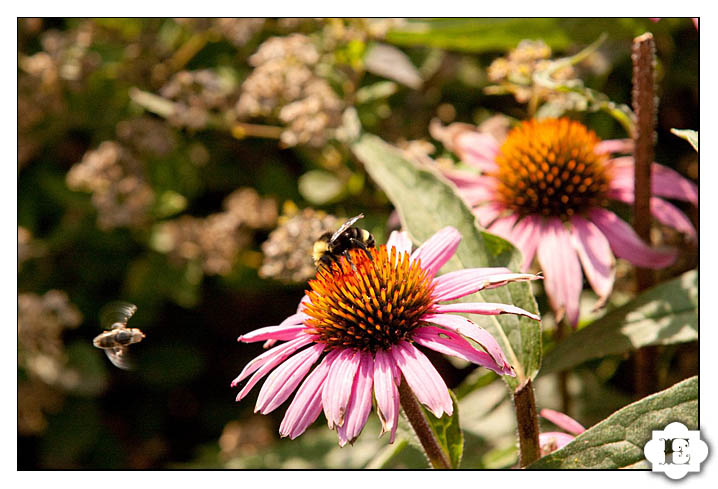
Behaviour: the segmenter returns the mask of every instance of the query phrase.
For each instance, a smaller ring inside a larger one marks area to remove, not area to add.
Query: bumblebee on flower
[[[516,375],[499,345],[489,333],[464,317],[451,313],[467,313],[488,315],[516,314],[539,320],[537,315],[512,305],[480,302],[443,304],[479,291],[540,277],[526,273],[514,273],[505,268],[480,268],[460,270],[436,276],[437,272],[455,253],[462,237],[455,228],[448,227],[439,231],[413,252],[410,239],[405,232],[393,232],[385,246],[348,250],[351,261],[343,257],[329,266],[320,269],[295,313],[279,325],[262,328],[240,336],[240,342],[264,342],[272,348],[249,362],[233,382],[234,387],[249,377],[236,399],[242,400],[260,380],[266,376],[254,409],[265,415],[281,405],[297,390],[278,431],[282,437],[298,438],[324,412],[329,428],[337,431],[340,446],[353,442],[363,429],[375,400],[383,434],[388,431],[393,442],[397,426],[400,400],[399,389],[408,386],[418,400],[436,416],[453,413],[453,404],[446,385],[428,359],[416,346],[424,347],[487,367],[500,375]],[[469,340],[479,345],[478,350]]]

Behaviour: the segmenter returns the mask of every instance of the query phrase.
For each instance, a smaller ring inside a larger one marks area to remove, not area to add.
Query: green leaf
[[[463,200],[456,194],[455,189],[432,169],[423,167],[403,157],[397,149],[374,135],[363,135],[352,147],[355,154],[363,163],[370,176],[383,189],[398,211],[403,227],[417,243],[422,243],[444,226],[453,226],[462,234],[462,240],[455,255],[442,269],[442,273],[467,268],[504,266],[514,270],[519,270],[520,254],[509,242],[480,230],[472,212]],[[485,328],[495,337],[503,349],[509,362],[516,369],[517,377],[504,376],[504,380],[514,389],[522,379],[535,377],[541,363],[541,337],[539,324],[531,319],[507,314],[499,316],[484,316],[470,315],[472,321]],[[537,312],[537,307],[529,283],[514,283],[506,286],[484,291],[464,300],[481,300],[515,305],[531,312]]]
[[[456,396],[449,390],[454,408],[452,417],[445,414],[440,418],[437,418],[422,405],[422,408],[430,426],[445,453],[447,454],[451,464],[451,468],[458,468],[461,462],[464,444],[464,438],[463,433],[460,427],[458,402]]]
[[[640,461],[644,461],[643,446],[651,439],[653,430],[662,430],[670,423],[676,421],[683,423],[690,431],[698,428],[698,377],[694,376],[658,393],[649,396],[625,407],[589,429],[558,451],[554,452],[530,465],[529,469],[612,469],[645,467]]]
[[[672,280],[649,289],[632,301],[612,311],[565,339],[544,357],[542,374],[565,370],[589,360],[615,354],[619,354],[649,345],[664,345],[698,340],[698,305],[697,270],[691,270]]]
[[[560,28],[561,19],[550,18],[530,19],[511,18],[495,19],[475,19],[436,19],[412,20],[387,32],[386,41],[396,44],[410,46],[425,46],[469,52],[479,52],[512,49],[524,38],[541,39],[553,49],[562,49],[571,45],[571,39],[564,29]]]
[[[695,151],[698,151],[698,131],[686,129],[678,129],[672,128],[671,131],[673,134],[687,141],[691,144]]]

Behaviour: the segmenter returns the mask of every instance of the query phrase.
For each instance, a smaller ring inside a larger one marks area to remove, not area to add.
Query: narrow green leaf
[[[698,131],[686,129],[678,129],[672,128],[671,131],[673,134],[687,141],[691,144],[695,151],[698,151]]]
[[[508,242],[498,237],[482,231],[468,206],[456,193],[454,187],[430,168],[421,167],[406,158],[395,148],[374,135],[363,135],[352,147],[355,154],[363,163],[370,176],[383,189],[398,211],[403,227],[418,243],[422,243],[437,231],[446,226],[453,226],[462,234],[462,240],[455,256],[442,268],[442,272],[467,268],[504,266],[514,270],[519,270],[520,253]],[[517,377],[503,377],[510,387],[515,388],[523,378],[534,378],[541,363],[541,341],[540,326],[537,322],[527,318],[508,314],[499,316],[486,316],[470,315],[471,320],[485,328],[496,338],[516,371]],[[467,300],[481,300],[515,305],[531,312],[537,313],[537,306],[529,283],[515,283],[504,287],[483,291]]]
[[[544,357],[542,374],[569,369],[588,360],[626,352],[648,345],[664,345],[698,340],[698,305],[697,270],[692,270],[672,280],[649,289],[632,301],[608,313],[594,322],[562,341]]]
[[[452,468],[458,468],[461,462],[464,444],[464,437],[459,422],[459,411],[457,397],[450,391],[454,408],[452,417],[445,414],[440,418],[437,418],[422,406],[426,417],[431,428],[434,432],[442,448],[449,458]]]
[[[589,429],[558,451],[554,452],[530,465],[528,469],[600,469],[641,468],[645,467],[643,449],[646,443],[651,439],[653,430],[662,430],[670,423],[676,421],[683,423],[690,431],[698,428],[698,377],[694,376],[667,389],[647,397],[625,407]]]

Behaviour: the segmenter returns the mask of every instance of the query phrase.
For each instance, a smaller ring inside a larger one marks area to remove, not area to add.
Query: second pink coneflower
[[[490,231],[507,239],[521,249],[524,259],[522,270],[527,271],[536,255],[544,273],[546,293],[560,321],[564,316],[575,327],[579,318],[579,299],[583,282],[582,268],[589,283],[599,297],[599,304],[603,303],[612,291],[615,271],[614,255],[644,268],[664,268],[675,260],[675,252],[653,250],[639,238],[630,225],[607,208],[610,199],[632,204],[634,197],[634,159],[630,156],[611,158],[610,153],[631,151],[629,142],[618,140],[601,140],[581,123],[564,118],[526,121],[510,131],[502,145],[490,135],[469,130],[448,131],[442,139],[468,164],[480,170],[480,175],[447,169],[443,173],[455,183],[482,225]],[[658,221],[695,238],[696,232],[690,220],[665,198],[687,201],[697,205],[697,186],[667,167],[654,163],[652,167],[652,185],[651,212]]]

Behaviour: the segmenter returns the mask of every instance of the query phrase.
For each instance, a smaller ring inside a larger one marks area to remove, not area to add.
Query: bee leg
[[[373,262],[373,258],[368,248],[365,243],[361,241],[354,238],[352,238],[351,241],[356,247],[363,249],[369,259]]]
[[[352,270],[356,272],[358,270],[357,269],[351,258],[349,251],[350,250],[348,250],[344,252],[343,255],[351,266]]]

